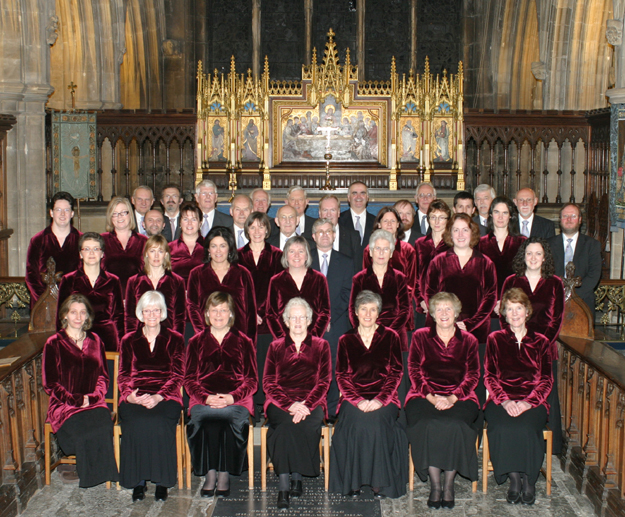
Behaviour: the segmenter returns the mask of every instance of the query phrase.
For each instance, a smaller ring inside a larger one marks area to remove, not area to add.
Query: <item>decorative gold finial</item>
[[[264,62],[264,71],[267,75],[269,72],[269,64],[268,57],[266,54]]]
[[[327,35],[328,35],[329,39],[332,40],[335,35],[335,34],[332,28],[330,28]]]
[[[72,110],[75,110],[75,90],[77,87],[77,85],[73,83],[73,81],[71,81],[71,82],[68,86],[68,90],[70,90],[71,97],[72,103]]]

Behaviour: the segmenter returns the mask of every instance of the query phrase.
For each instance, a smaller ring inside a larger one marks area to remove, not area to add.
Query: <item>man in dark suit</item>
[[[490,206],[493,200],[496,196],[495,190],[490,185],[482,184],[476,187],[474,191],[474,200],[478,213],[474,218],[474,221],[480,226],[480,233],[483,237],[487,232],[487,223]]]
[[[549,239],[555,236],[555,227],[554,222],[534,214],[535,207],[539,201],[532,189],[525,188],[518,191],[513,201],[517,208],[519,213],[519,230],[521,234],[527,237],[539,237],[545,239]]]
[[[146,213],[150,210],[154,202],[154,197],[152,189],[145,185],[139,185],[134,191],[131,197],[131,202],[134,208],[134,214],[137,228],[136,231],[141,234],[147,236],[147,233],[143,224]]]
[[[231,228],[234,236],[237,249],[244,247],[249,241],[245,235],[244,228],[245,223],[252,210],[252,200],[245,194],[236,194],[231,203],[230,214],[233,219],[233,224]]]
[[[465,191],[460,191],[454,196],[452,209],[454,213],[465,213],[471,217],[473,217],[475,210],[475,206],[473,196],[469,192]]]
[[[430,230],[429,222],[427,217],[427,213],[431,202],[435,200],[437,196],[436,190],[430,182],[423,182],[418,185],[415,194],[415,200],[417,208],[415,216],[415,221],[412,229],[416,234],[417,239],[428,234]]]
[[[216,186],[211,180],[204,180],[197,184],[195,198],[197,203],[203,214],[203,218],[200,224],[200,233],[204,238],[212,228],[216,226],[232,227],[233,222],[232,217],[216,210],[218,195]]]
[[[582,222],[581,210],[575,204],[567,204],[560,210],[560,222],[561,234],[553,237],[548,240],[554,258],[556,275],[565,278],[565,263],[572,260],[575,265],[575,276],[580,276],[583,284],[574,291],[585,301],[592,313],[594,322],[595,302],[594,291],[601,278],[602,266],[601,245],[597,240],[579,232]]]
[[[287,240],[294,235],[296,235],[296,230],[299,220],[297,213],[294,208],[288,205],[284,205],[278,209],[275,220],[275,224],[280,231],[272,232],[268,240],[269,244],[282,250]]]
[[[422,236],[419,225],[415,219],[415,209],[410,201],[406,199],[402,199],[397,201],[393,206],[397,210],[402,222],[402,228],[405,234],[404,241],[414,246],[416,239]]]
[[[310,242],[312,242],[312,224],[314,223],[315,219],[304,214],[308,206],[307,193],[301,186],[294,186],[289,189],[286,195],[285,204],[292,207],[296,210],[299,220],[296,233],[304,237]]]
[[[326,219],[331,221],[335,228],[335,237],[333,243],[333,249],[350,258],[354,261],[354,270],[359,271],[362,267],[362,263],[355,263],[356,257],[360,256],[360,236],[355,230],[351,230],[345,227],[341,228],[338,223],[340,212],[340,201],[334,194],[328,194],[321,198],[319,202],[319,215],[320,219]]]
[[[360,237],[360,251],[355,259],[355,263],[362,264],[362,256],[364,249],[369,243],[369,239],[373,230],[373,225],[375,220],[375,216],[366,210],[368,202],[368,188],[363,182],[356,181],[349,186],[347,199],[350,209],[342,212],[339,218],[339,225],[350,230],[356,230]]]
[[[331,316],[329,330],[323,336],[330,344],[333,367],[333,375],[336,364],[336,356],[339,337],[352,328],[349,321],[348,310],[354,272],[352,259],[335,250],[333,246],[335,238],[335,225],[328,219],[319,219],[312,225],[313,238],[317,246],[312,252],[312,268],[324,274],[327,279],[329,290],[331,310]],[[334,374],[327,399],[329,416],[334,417],[339,399],[339,393]]]
[[[178,186],[174,184],[167,184],[162,188],[160,202],[164,209],[165,225],[162,234],[167,240],[169,242],[176,240],[180,237],[181,230],[180,227],[180,214],[179,209],[182,202],[182,198]]]
[[[143,228],[146,232],[146,236],[149,237],[161,234],[164,228],[165,224],[163,214],[157,209],[150,209],[145,215],[142,224]]]

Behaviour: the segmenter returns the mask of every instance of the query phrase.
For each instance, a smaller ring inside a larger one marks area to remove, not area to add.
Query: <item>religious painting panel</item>
[[[422,137],[422,123],[420,117],[401,117],[399,127],[400,136],[399,141],[399,152],[400,162],[407,163],[420,164],[423,160],[423,150],[421,145]]]
[[[612,165],[610,179],[610,212],[611,224],[625,229],[625,185],[623,180],[625,168],[625,104],[614,104],[611,109],[610,148]]]
[[[455,134],[453,134],[454,122],[453,117],[435,117],[432,122],[431,129],[432,155],[432,159],[435,164],[439,164],[444,167],[447,165],[451,168],[453,161],[453,147]]]
[[[259,116],[241,116],[240,132],[241,152],[241,158],[242,162],[260,162],[262,154],[262,136],[260,133],[261,121]]]
[[[53,112],[52,117],[52,136],[53,192],[64,191],[68,192],[78,199],[92,199],[96,197],[96,114],[79,112]]]
[[[387,164],[387,150],[385,145],[387,128],[386,119],[386,103],[370,101],[353,104],[348,108],[343,107],[333,96],[328,96],[315,109],[304,103],[281,101],[274,102],[274,160],[276,164],[283,162],[323,162],[328,147],[333,156],[332,161],[341,162],[373,162]]]
[[[226,145],[228,141],[228,120],[227,116],[220,116],[218,117],[208,117],[208,130],[207,132],[208,140],[207,144],[209,151],[208,161],[213,162],[226,162],[228,155]]]

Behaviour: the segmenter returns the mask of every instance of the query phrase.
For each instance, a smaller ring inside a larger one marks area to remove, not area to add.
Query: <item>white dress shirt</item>
[[[522,233],[523,225],[523,221],[527,221],[528,234],[531,235],[532,225],[533,225],[534,213],[533,213],[526,219],[519,215],[519,229]]]
[[[427,219],[427,214],[425,214],[419,210],[417,210],[417,215],[419,224],[419,228],[421,228],[422,223],[422,219],[425,218],[425,226],[426,232],[428,231],[430,227],[429,223]]]

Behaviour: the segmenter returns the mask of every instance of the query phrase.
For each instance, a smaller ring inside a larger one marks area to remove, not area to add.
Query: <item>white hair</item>
[[[200,196],[200,189],[203,188],[210,188],[214,189],[216,195],[217,194],[218,194],[217,188],[215,183],[213,181],[209,180],[203,180],[197,184],[196,187],[196,195]]]

